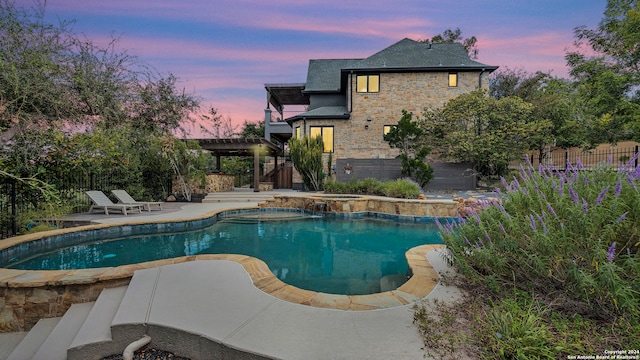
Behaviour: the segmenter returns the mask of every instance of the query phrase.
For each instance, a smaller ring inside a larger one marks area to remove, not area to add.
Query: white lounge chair
[[[159,208],[159,210],[162,210],[162,202],[151,202],[137,201],[130,196],[126,190],[112,190],[113,195],[118,199],[119,203],[133,205],[139,205],[141,206],[150,212],[152,205],[157,205]]]
[[[92,212],[96,209],[102,211],[108,216],[110,210],[117,210],[126,216],[128,210],[138,210],[139,214],[141,211],[142,205],[122,204],[116,204],[111,201],[102,191],[85,191],[85,192],[93,202],[88,212]]]

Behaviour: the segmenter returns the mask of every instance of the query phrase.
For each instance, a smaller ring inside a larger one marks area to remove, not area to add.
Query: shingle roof
[[[423,43],[406,38],[364,59],[342,59],[310,60],[309,65],[306,86],[304,92],[339,92],[341,88],[342,75],[344,72],[375,71],[381,72],[390,71],[443,71],[454,70],[458,71],[471,70],[483,70],[492,71],[498,68],[471,60],[461,44],[457,43]]]
[[[307,80],[305,88],[305,92],[316,92],[339,91],[341,87],[341,70],[361,61],[363,59],[318,59],[314,60],[310,60],[309,63]]]
[[[471,60],[461,44],[457,43],[422,43],[406,38],[361,61],[343,69],[344,70],[364,70],[371,69],[382,70],[386,69],[390,70],[411,69],[430,69],[467,68],[471,69],[492,68],[496,67],[490,66]]]

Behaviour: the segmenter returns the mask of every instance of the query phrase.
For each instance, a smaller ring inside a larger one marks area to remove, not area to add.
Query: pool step
[[[67,359],[67,350],[93,307],[94,303],[84,303],[80,304],[73,304],[65,314],[60,318],[41,319],[23,339],[7,358],[9,360],[22,360],[26,359],[41,360],[63,360]]]
[[[13,332],[9,333],[0,333],[0,360],[6,360],[8,356],[9,356],[28,333],[26,332]]]
[[[112,354],[121,353],[130,341],[123,344],[111,341],[111,323],[127,289],[127,286],[102,290],[96,302],[73,304],[62,317],[42,319],[29,331],[5,359],[10,360],[41,359],[45,360],[86,359],[98,359]]]
[[[57,325],[61,318],[55,318],[41,319],[36,324],[17,345],[7,358],[7,360],[18,360],[31,359],[45,340],[46,340],[55,326]]]
[[[127,344],[116,343],[112,342],[111,323],[116,313],[127,290],[126,286],[121,287],[104,289],[99,296],[90,312],[72,342],[67,352],[68,359],[82,359],[101,358],[116,353],[121,353]]]
[[[58,323],[53,329],[47,338],[42,344],[32,358],[34,360],[63,360],[67,359],[67,350],[93,307],[94,302],[89,303],[73,304],[69,309],[62,317]]]
[[[140,270],[136,271],[130,282],[126,292],[117,311],[114,316],[111,325],[114,342],[126,345],[141,338],[147,331],[146,326],[152,301],[156,290],[158,278],[163,267]]]

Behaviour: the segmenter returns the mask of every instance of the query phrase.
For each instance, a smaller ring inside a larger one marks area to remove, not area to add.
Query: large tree
[[[512,96],[496,99],[488,96],[484,90],[478,90],[473,92],[461,95],[449,101],[441,109],[431,109],[423,113],[420,121],[429,142],[444,156],[460,161],[467,161],[473,163],[476,169],[480,174],[488,176],[504,175],[508,169],[508,165],[511,160],[521,159],[524,153],[530,146],[529,139],[541,132],[545,133],[551,125],[548,121],[543,120],[533,121],[531,117],[533,106],[518,97]]]
[[[589,117],[588,129],[589,143],[593,145],[603,142],[615,143],[620,140],[631,139],[640,140],[640,67],[640,10],[637,0],[609,0],[603,18],[596,29],[581,27],[575,29],[576,44],[577,50],[566,54],[567,63],[571,69],[570,73],[577,82],[579,94],[583,102],[584,114]]]
[[[543,159],[549,149],[554,146],[565,148],[584,145],[584,126],[581,122],[577,96],[573,83],[565,79],[555,77],[550,74],[541,72],[529,73],[523,70],[516,70],[505,68],[492,74],[489,95],[497,99],[515,96],[533,105],[530,121],[547,120],[553,125],[544,132],[540,132],[528,139],[530,150],[539,150],[539,161]]]
[[[177,88],[177,78],[171,74],[161,75],[136,58],[116,49],[117,39],[113,39],[105,46],[97,45],[89,39],[72,31],[73,22],[65,20],[53,25],[45,20],[46,1],[35,0],[31,7],[19,7],[13,0],[0,0],[0,174],[3,178],[26,179],[37,178],[51,183],[75,171],[94,170],[92,159],[98,160],[109,170],[122,169],[131,174],[130,183],[149,174],[142,160],[151,147],[152,137],[171,136],[198,106],[197,98]],[[28,184],[43,184],[31,180]],[[74,134],[71,130],[82,130]],[[43,185],[41,189],[52,189]]]
[[[124,52],[117,51],[115,47],[118,40],[114,39],[105,47],[98,46],[90,40],[72,32],[72,22],[63,21],[56,25],[47,23],[44,18],[46,2],[34,2],[34,7],[27,9],[17,7],[12,0],[0,0],[0,133],[4,143],[18,132],[31,127],[40,127],[81,124],[85,127],[91,123],[101,123],[108,127],[129,125],[146,130],[158,130],[165,132],[175,130],[199,104],[195,97],[176,87],[176,77],[170,74],[166,76],[157,74],[151,68]]]

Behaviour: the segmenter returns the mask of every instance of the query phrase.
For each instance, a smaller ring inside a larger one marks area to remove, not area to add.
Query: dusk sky
[[[603,16],[607,1],[583,0],[403,0],[391,1],[369,0],[270,0],[47,0],[46,19],[53,23],[59,19],[76,21],[73,27],[74,32],[84,34],[95,43],[105,45],[112,35],[120,38],[117,49],[134,55],[163,74],[172,73],[178,77],[180,87],[200,98],[205,110],[214,106],[220,114],[238,124],[263,120],[266,103],[265,83],[305,83],[308,59],[345,58],[365,58],[406,37],[416,40],[433,37],[447,29],[460,28],[464,37],[477,36],[480,63],[534,72],[540,70],[561,77],[567,77],[564,55],[574,42],[573,29],[578,26],[596,27]],[[17,0],[18,5],[33,6],[32,0]]]

